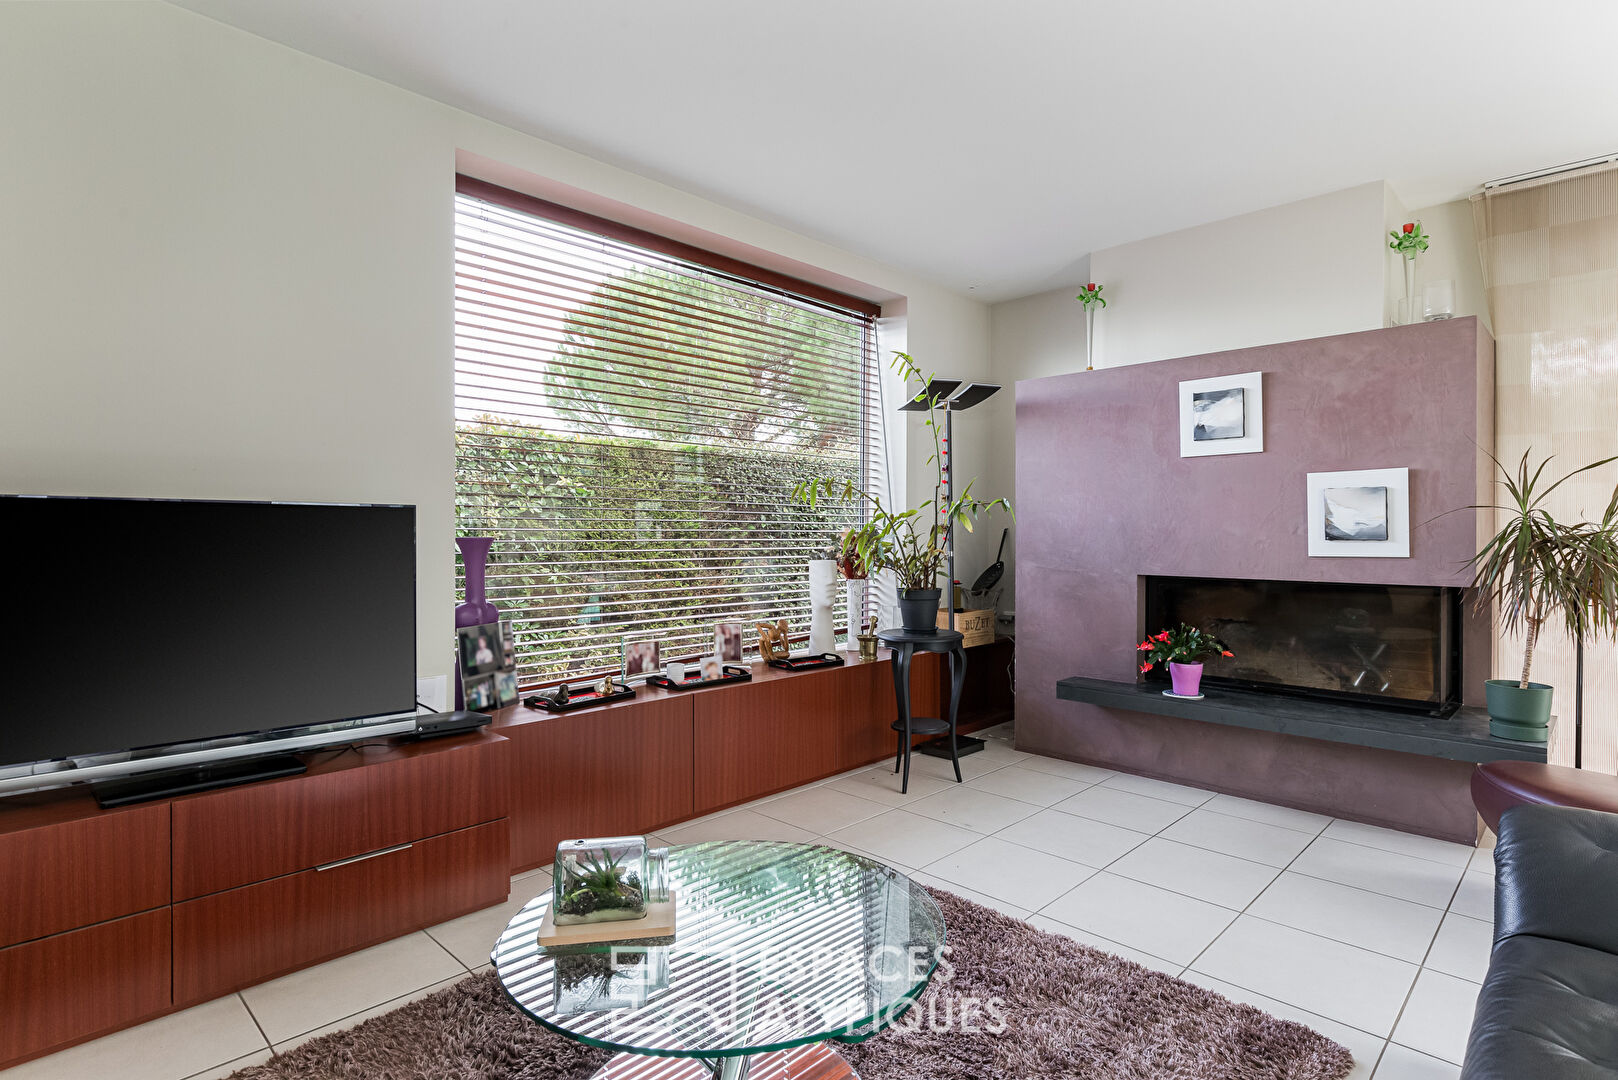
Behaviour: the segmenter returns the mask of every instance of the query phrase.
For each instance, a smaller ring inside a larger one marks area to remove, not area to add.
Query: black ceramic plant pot
[[[918,633],[930,633],[936,631],[941,589],[912,589],[898,588],[898,599],[903,629]]]

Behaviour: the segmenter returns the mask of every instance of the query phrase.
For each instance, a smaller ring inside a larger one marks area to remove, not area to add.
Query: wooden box
[[[995,637],[995,611],[990,609],[955,611],[955,629],[963,634],[963,646],[968,647],[991,643]],[[941,629],[948,629],[949,613],[941,609],[937,615],[937,626]]]

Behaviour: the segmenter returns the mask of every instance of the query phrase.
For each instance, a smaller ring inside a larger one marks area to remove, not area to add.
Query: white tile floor
[[[865,769],[663,831],[664,842],[762,838],[821,842],[880,858],[923,881],[1317,1029],[1348,1047],[1357,1059],[1354,1080],[1438,1080],[1457,1076],[1479,982],[1486,970],[1492,926],[1491,852],[1015,751],[998,730],[984,751],[962,761],[967,783],[956,786],[947,761],[915,756],[908,796],[885,767]],[[72,1080],[93,1075],[117,1075],[126,1080],[175,1080],[220,1077],[319,1035],[392,1009],[486,965],[489,946],[516,910],[551,884],[543,869],[516,877],[507,903],[4,1072],[3,1080]]]

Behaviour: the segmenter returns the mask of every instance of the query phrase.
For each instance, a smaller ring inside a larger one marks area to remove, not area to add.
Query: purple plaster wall
[[[1471,317],[1018,382],[1016,389],[1018,664],[1015,735],[1023,749],[1471,843],[1476,821],[1466,788],[1470,764],[1059,701],[1054,684],[1070,674],[1126,681],[1135,678],[1139,576],[1166,575],[1438,585],[1466,583],[1464,565],[1477,546],[1477,523],[1472,512],[1445,513],[1477,502],[1486,462],[1479,449],[1493,446],[1493,341]],[[1311,558],[1307,555],[1305,478],[1308,472],[1397,467],[1410,468],[1412,540],[1409,559]],[[1196,458],[1179,457],[1178,386],[1179,381],[1258,370],[1264,373],[1264,453]],[[1475,619],[1466,634],[1465,699],[1478,702],[1489,665],[1488,627]]]

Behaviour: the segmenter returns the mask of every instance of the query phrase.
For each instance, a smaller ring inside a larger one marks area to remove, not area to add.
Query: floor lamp
[[[899,407],[899,411],[927,411],[931,401],[938,401],[945,414],[945,429],[941,446],[941,465],[946,487],[945,504],[953,503],[953,444],[952,421],[954,413],[972,408],[991,397],[1002,388],[999,384],[967,383],[957,380],[934,378],[918,395]],[[949,520],[946,524],[945,541],[947,582],[946,605],[948,612],[948,628],[953,631],[955,627],[954,593],[955,569],[954,522]],[[935,513],[943,511],[943,507],[935,507]]]

